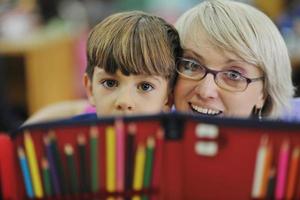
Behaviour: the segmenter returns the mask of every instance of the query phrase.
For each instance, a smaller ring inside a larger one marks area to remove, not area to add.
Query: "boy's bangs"
[[[160,23],[154,21],[148,22],[144,19],[141,19],[137,25],[128,26],[124,26],[123,30],[119,31],[120,34],[116,34],[112,43],[105,58],[100,60],[104,63],[100,64],[106,72],[113,74],[119,69],[123,74],[127,75],[131,74],[136,75],[157,75],[169,78],[173,72],[175,62],[173,56],[170,51],[171,48],[166,40],[167,36],[163,30],[158,28]]]

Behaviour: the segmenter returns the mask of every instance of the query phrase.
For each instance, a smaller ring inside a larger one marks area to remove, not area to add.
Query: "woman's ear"
[[[95,101],[93,93],[92,81],[86,73],[85,73],[83,77],[83,84],[85,88],[86,93],[89,101],[92,106],[95,106]]]
[[[260,95],[258,96],[258,100],[256,104],[255,103],[256,108],[262,109],[263,108],[266,101],[268,95],[266,94],[267,93],[262,91]]]

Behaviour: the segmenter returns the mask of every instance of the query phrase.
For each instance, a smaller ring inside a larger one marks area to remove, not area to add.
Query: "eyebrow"
[[[142,77],[140,78],[150,78],[154,79],[160,83],[161,85],[161,79],[157,78],[162,76],[148,75],[139,75],[137,75]]]
[[[185,55],[187,51],[187,55],[191,55],[191,56],[195,57],[200,60],[205,60],[202,56],[189,49],[184,49],[184,51],[183,55]]]
[[[149,78],[154,79],[160,83],[161,85],[162,81],[161,83],[161,79],[158,78],[162,76],[152,75],[131,75],[133,76],[137,76],[143,79],[145,79]],[[117,73],[113,74],[107,73],[106,71],[102,70],[97,72],[96,72],[95,76],[97,77],[98,76],[105,75],[118,77],[118,74]]]
[[[201,61],[205,61],[205,58],[201,55],[194,52],[193,50],[189,49],[184,49],[185,52],[187,52],[187,55],[191,55],[192,57],[196,57],[196,59]],[[249,63],[243,60],[231,59],[227,59],[225,63],[226,64],[228,64],[234,62],[245,63],[250,64],[252,63]]]

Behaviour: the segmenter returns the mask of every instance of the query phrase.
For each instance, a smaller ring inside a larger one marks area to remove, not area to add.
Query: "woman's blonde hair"
[[[226,0],[212,0],[203,2],[186,12],[180,17],[175,25],[179,33],[183,49],[187,41],[193,41],[196,45],[201,46],[197,42],[198,37],[197,33],[201,31],[205,31],[212,45],[222,50],[233,53],[245,61],[254,65],[261,69],[264,73],[264,90],[267,98],[262,111],[263,116],[274,118],[278,117],[284,109],[289,108],[289,103],[294,94],[294,89],[291,78],[292,74],[291,66],[287,48],[281,35],[274,23],[263,13],[257,9],[249,5],[242,3]]]
[[[172,83],[176,74],[175,69],[176,58],[178,57],[181,50],[179,36],[175,28],[164,20],[162,18],[139,11],[131,11],[129,12],[123,12],[111,15],[95,26],[91,31],[88,39],[87,50],[88,65],[86,71],[90,79],[92,79],[93,73],[95,67],[103,68],[106,72],[113,74],[118,70],[127,75],[131,74],[136,75],[156,75],[164,77]]]

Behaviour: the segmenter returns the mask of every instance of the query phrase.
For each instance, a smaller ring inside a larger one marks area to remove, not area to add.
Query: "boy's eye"
[[[141,82],[138,86],[138,88],[139,90],[147,92],[153,90],[154,88],[151,84],[144,82],[142,84]]]
[[[104,87],[109,88],[117,87],[118,86],[118,82],[117,81],[112,79],[107,79],[109,80],[105,80],[100,83],[104,86]]]

